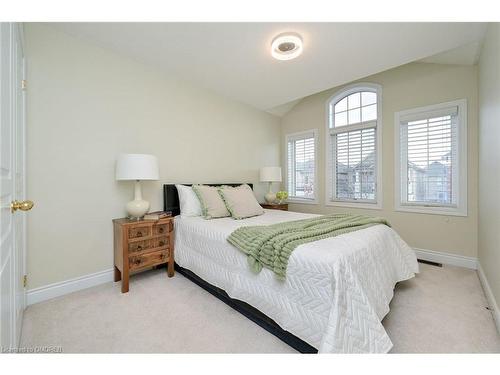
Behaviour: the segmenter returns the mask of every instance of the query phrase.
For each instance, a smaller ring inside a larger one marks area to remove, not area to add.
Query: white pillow
[[[201,206],[200,201],[190,185],[188,186],[176,184],[177,192],[178,192],[180,207],[180,212],[181,216],[201,216],[202,214]]]

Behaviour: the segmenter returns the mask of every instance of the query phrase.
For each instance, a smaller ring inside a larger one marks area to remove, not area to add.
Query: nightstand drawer
[[[134,253],[141,252],[148,250],[161,250],[161,248],[169,247],[170,243],[170,236],[165,236],[163,237],[159,237],[152,239],[141,241],[136,241],[128,243],[128,249],[130,254]]]
[[[151,236],[151,226],[136,226],[129,228],[128,234],[128,238],[133,239],[138,238]]]
[[[172,223],[167,223],[165,224],[157,224],[153,226],[153,234],[156,235],[167,234],[172,231],[171,224]]]
[[[159,264],[164,263],[169,260],[170,250],[162,250],[164,251],[159,251],[145,254],[136,256],[130,256],[129,261],[129,266],[131,270],[133,270],[145,267],[152,266]]]
[[[141,241],[129,242],[128,247],[129,253],[139,252],[157,247],[155,243],[157,241],[153,240],[143,240],[145,241]]]
[[[155,239],[155,247],[162,248],[162,247],[166,247],[170,245],[170,237],[168,236],[164,236],[166,237],[160,237]]]

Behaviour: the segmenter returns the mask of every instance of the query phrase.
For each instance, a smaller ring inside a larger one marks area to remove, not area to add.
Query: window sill
[[[449,216],[455,216],[466,217],[468,216],[467,211],[459,208],[437,207],[415,206],[408,206],[396,205],[395,211],[400,212],[415,213],[436,215]]]
[[[319,203],[318,200],[297,199],[296,199],[292,198],[293,199],[288,199],[287,198],[286,203],[291,204],[303,204],[316,205]]]
[[[368,209],[382,210],[382,206],[380,202],[374,203],[361,202],[341,201],[328,201],[324,204],[327,206],[347,207],[351,208]]]

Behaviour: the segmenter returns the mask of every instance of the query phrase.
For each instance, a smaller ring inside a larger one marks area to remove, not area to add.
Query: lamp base
[[[265,199],[268,204],[275,204],[276,200],[276,194],[272,192],[267,192],[269,193],[265,194]]]
[[[135,219],[139,219],[143,217],[148,211],[150,207],[150,203],[148,201],[142,200],[133,200],[129,202],[128,202],[126,206],[126,209],[128,214],[130,218]]]

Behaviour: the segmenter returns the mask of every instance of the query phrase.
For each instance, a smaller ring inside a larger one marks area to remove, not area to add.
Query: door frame
[[[26,112],[27,104],[27,88],[22,86],[21,93],[21,115],[20,128],[22,135],[22,139],[21,141],[23,154],[22,175],[23,186],[21,191],[22,197],[15,197],[18,199],[26,199],[27,194],[26,163],[26,120],[27,116]],[[21,227],[22,229],[22,248],[20,252],[22,255],[22,275],[17,275],[17,277],[27,277],[27,215],[23,214]],[[18,32],[20,45],[22,52],[22,58],[21,79],[26,83],[27,73],[24,32],[24,27],[23,23],[15,23]],[[19,321],[15,319],[17,336],[15,344],[17,348],[20,344],[23,320],[23,313],[22,313]],[[26,308],[27,304],[27,292],[26,294],[27,285],[23,279],[22,296],[22,303],[21,308],[23,312]],[[21,325],[17,330],[17,324]]]

